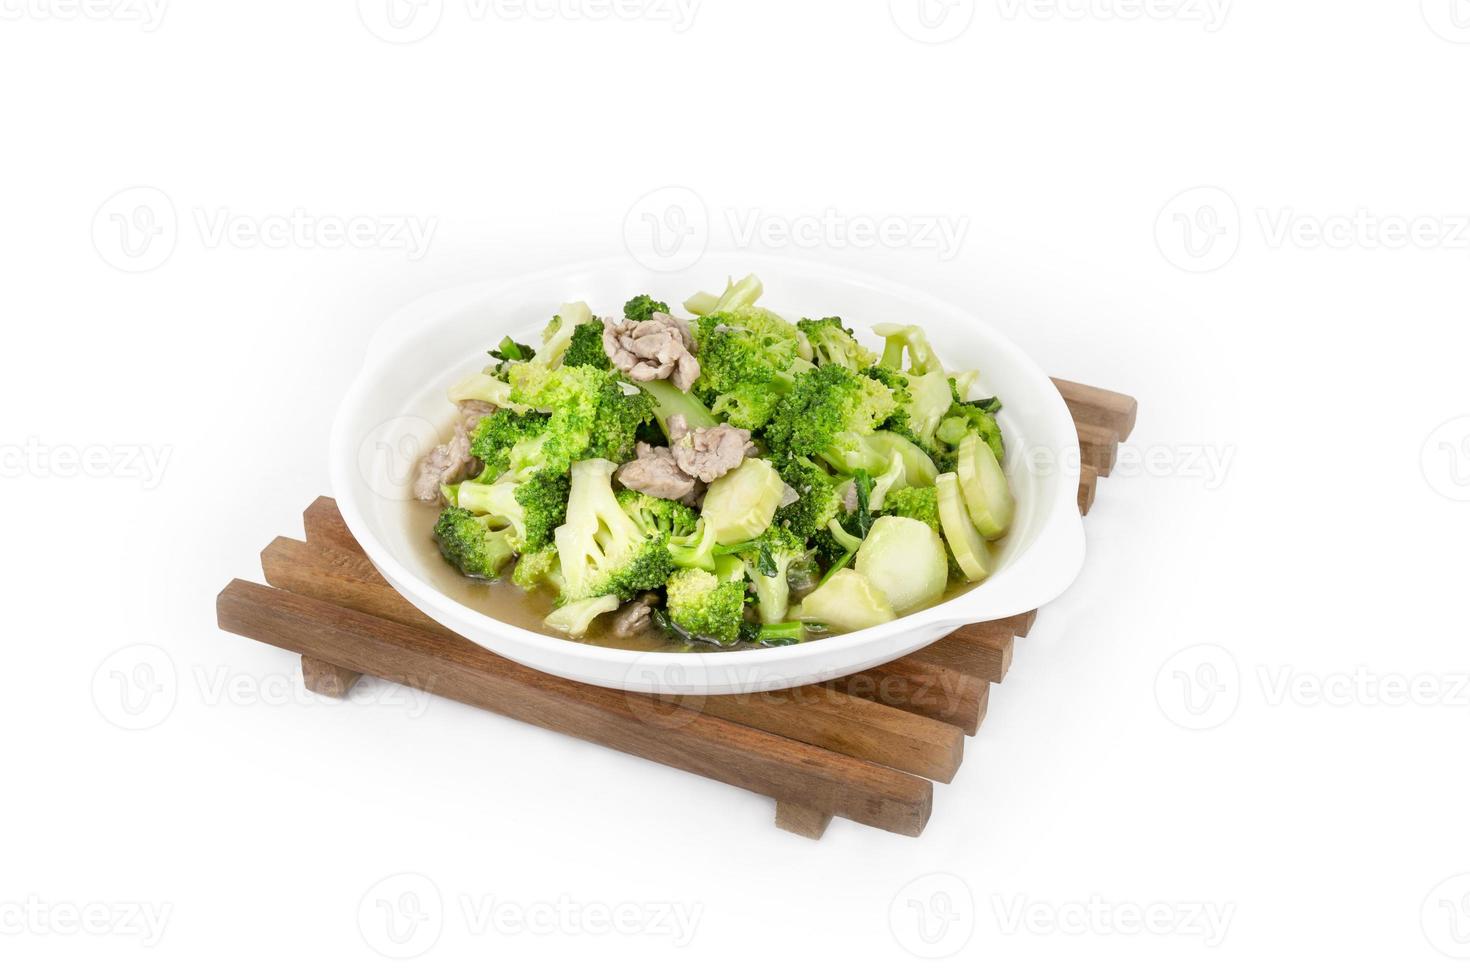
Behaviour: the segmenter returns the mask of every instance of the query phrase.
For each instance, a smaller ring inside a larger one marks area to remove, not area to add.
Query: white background
[[[1469,852],[1464,618],[1470,469],[1467,318],[1470,8],[1461,0],[1245,3],[974,0],[838,3],[708,0],[693,9],[643,2],[599,18],[586,8],[429,1],[395,33],[380,3],[170,3],[160,11],[113,0],[80,11],[61,0],[2,0],[0,297],[6,642],[0,859],[0,970],[10,976],[174,977],[346,972],[356,976],[512,976],[556,970],[720,976],[795,972],[1231,977],[1248,971],[1463,976],[1470,938]],[[650,191],[690,189],[690,209],[649,211],[715,248],[745,247],[754,272],[764,251],[820,259],[917,283],[1007,329],[1050,372],[1136,394],[1143,409],[1118,474],[1100,485],[1084,576],[1041,617],[920,840],[836,821],[820,845],[775,831],[770,801],[458,705],[368,684],[355,705],[302,696],[294,656],[216,631],[213,596],[232,576],[259,578],[256,553],[326,487],[328,425],[377,323],[426,291],[648,248],[623,228]],[[334,246],[311,231],[359,216],[370,241]],[[578,915],[623,908],[634,934],[595,934]],[[419,929],[386,935],[383,905],[407,896]],[[391,233],[404,215],[433,229],[421,256]],[[478,916],[490,904],[539,917],[536,932]],[[932,217],[965,229],[951,255],[923,232]],[[296,213],[299,227],[265,244],[250,235]],[[863,226],[888,217],[896,242],[867,244]],[[162,918],[161,935],[133,921],[143,907]]]

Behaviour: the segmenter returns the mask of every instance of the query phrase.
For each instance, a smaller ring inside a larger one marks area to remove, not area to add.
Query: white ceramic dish
[[[334,494],[345,521],[380,573],[415,606],[446,627],[489,650],[539,670],[583,682],[631,691],[690,694],[721,694],[770,690],[827,680],[899,658],[967,624],[998,619],[1038,607],[1062,593],[1080,572],[1085,538],[1076,501],[1078,447],[1073,421],[1049,377],[1004,335],[955,307],[906,287],[819,265],[763,256],[711,256],[683,274],[651,273],[627,259],[575,267],[512,282],[453,289],[429,296],[394,315],[374,339],[365,363],[339,410],[332,436],[331,469]],[[921,324],[948,369],[981,368],[981,389],[1002,399],[1001,422],[1007,445],[1006,468],[1018,505],[1013,527],[997,550],[997,568],[988,580],[965,594],[876,628],[775,648],[687,653],[630,651],[563,639],[499,622],[491,609],[472,608],[443,594],[431,584],[437,555],[411,539],[404,514],[413,465],[449,429],[456,412],[444,394],[451,383],[489,363],[485,351],[506,334],[535,343],[550,313],[563,301],[585,300],[597,311],[616,310],[628,297],[648,291],[681,311],[681,299],[751,271],[767,286],[763,304],[789,317],[839,314],[869,346],[879,346],[866,327],[888,321]]]

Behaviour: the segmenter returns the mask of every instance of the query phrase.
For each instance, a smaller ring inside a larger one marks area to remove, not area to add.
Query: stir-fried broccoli
[[[971,401],[961,401],[956,385],[951,381],[953,401],[948,410],[936,429],[936,440],[953,450],[964,440],[965,436],[973,432],[988,444],[999,462],[1004,460],[1004,443],[1001,431],[995,417],[1001,406],[998,398],[988,398]]]
[[[566,522],[555,530],[554,537],[565,585],[562,595],[564,602],[612,593],[627,599],[639,592],[663,587],[674,567],[668,548],[668,535],[662,532],[647,534],[619,503],[611,484],[615,465],[604,459],[589,459],[573,464]]]
[[[604,458],[620,463],[633,457],[639,425],[653,418],[653,402],[644,393],[626,395],[614,375],[585,366],[564,366],[554,369],[533,362],[513,365],[510,374],[513,396],[521,403],[551,416],[536,450],[542,465],[559,471],[581,458]]]
[[[774,522],[799,537],[806,539],[825,529],[828,523],[842,512],[844,494],[843,483],[809,460],[789,455],[776,461],[777,471],[787,486],[791,487],[798,497],[795,501],[777,510]]]
[[[678,569],[667,581],[667,613],[672,623],[694,638],[721,644],[731,644],[739,639],[744,607],[744,582],[739,580],[723,581],[715,574],[698,568]]]
[[[565,366],[586,366],[606,371],[613,367],[603,347],[603,323],[595,319],[575,327],[562,362]]]
[[[693,392],[709,404],[713,412],[742,428],[759,429],[769,421],[781,399],[792,390],[797,375],[812,365],[798,356],[800,332],[780,318],[763,310],[750,309],[702,316],[694,328],[701,370]]]
[[[709,523],[700,517],[692,531],[670,537],[668,547],[673,564],[678,568],[698,568],[712,573],[715,569],[715,551],[717,544],[715,531]]]
[[[746,574],[754,589],[758,603],[758,612],[762,623],[773,624],[785,620],[789,606],[788,568],[795,562],[805,557],[809,553],[804,540],[783,527],[774,524],[740,551]]]
[[[648,294],[642,294],[629,300],[623,307],[623,314],[626,319],[637,321],[645,321],[650,320],[655,312],[670,313],[670,308],[667,303],[662,302],[652,299]]]
[[[813,351],[813,360],[818,364],[837,364],[850,370],[860,372],[875,365],[878,359],[876,355],[858,343],[852,331],[843,326],[840,317],[833,316],[819,319],[800,319],[796,325],[809,340]]]
[[[434,536],[444,557],[463,574],[472,578],[491,580],[498,578],[502,568],[515,554],[516,529],[508,524],[497,525],[497,519],[489,515],[478,516],[460,507],[448,507],[441,514],[434,528]]]
[[[791,321],[757,304],[764,290],[758,278],[729,281],[721,295],[699,293],[686,301],[699,377],[687,392],[669,380],[633,381],[612,365],[602,345],[603,323],[584,302],[563,304],[535,350],[508,337],[489,353],[497,363],[451,387],[450,400],[495,405],[468,435],[477,476],[437,488],[447,502],[432,532],[446,560],[468,577],[491,580],[506,574],[522,590],[548,589],[557,605],[543,625],[575,639],[631,598],[648,603],[649,619],[683,644],[795,644],[813,633],[866,628],[941,598],[945,586],[944,551],[949,580],[979,582],[993,566],[986,541],[1006,534],[1014,504],[1003,468],[998,398],[969,399],[978,371],[948,372],[918,326],[880,323],[881,353],[868,349],[838,316]],[[666,447],[675,414],[694,436],[622,474],[618,465],[636,458],[639,443]],[[431,496],[452,450],[463,451],[458,441],[425,460],[414,493]],[[644,293],[623,304],[623,317],[643,322],[670,307]],[[752,431],[752,438],[700,434],[724,422]],[[652,494],[683,495],[692,479],[700,492],[676,502]],[[670,350],[650,348],[649,357],[669,359]]]
[[[548,587],[559,593],[565,585],[561,575],[558,555],[554,545],[549,545],[538,550],[526,552],[520,555],[512,572],[511,581],[523,590],[530,592],[542,587]]]
[[[646,535],[663,535],[669,537],[690,535],[695,529],[699,517],[692,509],[676,501],[653,497],[637,491],[624,489],[617,494],[617,501]]]
[[[826,364],[800,375],[791,394],[781,402],[765,433],[767,441],[776,453],[808,458],[821,457],[843,473],[855,468],[848,454],[863,449],[863,440],[891,417],[897,406],[892,391],[880,382],[835,364]]]

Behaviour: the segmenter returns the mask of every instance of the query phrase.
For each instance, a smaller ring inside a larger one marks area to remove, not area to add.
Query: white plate
[[[330,446],[333,490],[346,523],[377,569],[416,607],[451,630],[503,656],[542,671],[587,683],[643,693],[719,694],[771,690],[827,680],[893,660],[925,646],[965,624],[994,620],[1033,609],[1063,593],[1081,569],[1085,540],[1076,501],[1078,445],[1072,418],[1048,376],[1005,336],[957,307],[897,284],[815,264],[762,256],[710,256],[686,273],[651,273],[626,259],[564,269],[516,281],[453,289],[429,296],[392,316],[371,344],[366,363],[340,407]],[[681,301],[698,290],[719,290],[728,275],[759,274],[767,290],[761,303],[790,318],[839,314],[866,344],[881,346],[866,328],[878,322],[920,323],[948,370],[981,369],[981,390],[1001,397],[1007,473],[1018,504],[1013,527],[998,548],[996,569],[987,581],[963,595],[882,626],[788,646],[753,650],[649,653],[594,646],[501,623],[492,609],[470,608],[432,586],[438,555],[410,538],[405,516],[413,463],[448,430],[457,413],[444,394],[451,383],[489,363],[485,352],[507,333],[535,344],[548,317],[564,301],[585,300],[597,311],[614,311],[633,294],[650,293],[682,312]]]

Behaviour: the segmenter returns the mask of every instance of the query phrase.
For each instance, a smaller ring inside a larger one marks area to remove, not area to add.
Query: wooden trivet
[[[332,500],[323,496],[305,510],[305,541],[277,537],[261,554],[266,586],[236,579],[217,598],[217,616],[222,629],[300,654],[305,686],[320,694],[342,698],[363,673],[400,683],[759,793],[776,800],[776,826],[816,839],[835,815],[895,833],[918,836],[930,816],[934,781],[950,782],[960,766],[966,736],[975,734],[986,713],[990,689],[1007,675],[1017,638],[1027,636],[1037,612],[966,627],[906,658],[820,685],[757,694],[659,698],[576,683],[508,661],[446,629],[417,610],[379,575],[351,535]],[[1093,504],[1098,477],[1108,475],[1136,419],[1137,401],[1125,395],[1060,380],[1058,385],[1075,419],[1083,453],[1077,505],[1085,515]]]

